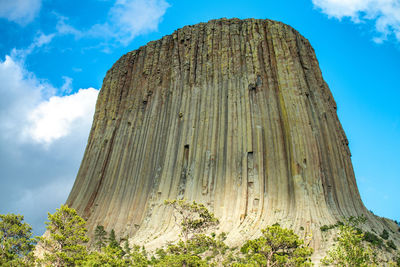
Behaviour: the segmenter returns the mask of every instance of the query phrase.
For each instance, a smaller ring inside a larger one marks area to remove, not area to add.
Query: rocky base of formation
[[[107,73],[98,98],[93,124],[84,157],[75,184],[66,203],[88,220],[89,233],[98,225],[103,225],[108,231],[114,229],[119,236],[130,236],[132,243],[145,244],[150,248],[177,238],[178,234],[171,210],[163,205],[164,199],[180,199],[195,200],[206,205],[221,220],[219,231],[228,232],[227,244],[234,245],[258,236],[262,228],[278,222],[281,226],[293,229],[302,237],[312,236],[311,244],[317,252],[325,249],[330,243],[319,228],[324,225],[331,225],[350,216],[363,216],[367,217],[366,230],[381,233],[384,229],[395,232],[393,240],[400,248],[400,240],[395,223],[375,216],[366,210],[360,198],[353,171],[348,142],[337,116],[335,100],[323,78],[313,49],[307,40],[291,27],[271,20],[240,19],[220,19],[182,28],[169,35],[122,56]]]

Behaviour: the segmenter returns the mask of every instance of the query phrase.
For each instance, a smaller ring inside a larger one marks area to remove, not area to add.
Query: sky
[[[24,215],[27,222],[32,225],[35,234],[43,234],[47,212],[52,213],[65,202],[75,179],[83,155],[92,121],[97,95],[107,70],[124,54],[172,32],[181,27],[223,17],[273,19],[291,25],[310,41],[315,50],[323,75],[329,86],[337,103],[339,118],[348,137],[356,179],[364,205],[375,214],[400,221],[399,193],[400,189],[400,81],[400,0],[299,0],[227,1],[119,0],[71,0],[67,1],[45,0],[0,0],[0,214],[15,213]]]

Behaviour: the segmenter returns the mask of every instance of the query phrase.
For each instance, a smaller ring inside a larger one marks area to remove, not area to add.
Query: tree
[[[33,256],[31,252],[34,246],[34,240],[31,238],[32,234],[32,229],[30,225],[22,221],[25,219],[22,215],[8,214],[6,215],[0,215],[0,266],[28,266],[33,265]]]
[[[224,259],[221,257],[217,257],[224,255],[228,248],[224,242],[223,243],[224,233],[216,237],[203,234],[195,234],[192,238],[185,242],[181,240],[173,244],[169,244],[165,250],[159,249],[157,252],[159,259],[153,263],[156,266],[205,266],[215,265],[220,266]]]
[[[134,246],[130,253],[126,253],[126,251],[124,251],[119,247],[113,247],[108,245],[100,250],[102,252],[94,251],[90,253],[85,261],[80,264],[83,266],[97,267],[104,266],[126,266],[145,267],[149,266],[149,261],[148,261],[146,253],[144,249],[141,250],[139,246]]]
[[[217,226],[219,222],[217,218],[202,204],[197,203],[194,201],[191,203],[184,200],[166,200],[164,204],[172,207],[174,211],[174,217],[181,230],[181,235],[182,239],[175,243],[169,244],[166,249],[160,249],[157,251],[158,259],[153,259],[153,264],[156,266],[208,266],[216,256],[222,252],[227,247],[221,239],[216,239],[215,236],[208,236],[203,233],[213,227]]]
[[[83,261],[87,255],[86,244],[89,240],[86,234],[87,230],[85,227],[86,222],[77,213],[74,209],[70,208],[66,205],[62,205],[54,214],[48,214],[47,231],[44,236],[40,238],[40,244],[45,251],[43,261],[46,264],[50,263],[55,266],[73,266],[78,265]]]
[[[104,226],[98,224],[95,230],[95,245],[99,252],[102,249],[100,248],[105,247],[107,239],[106,236],[107,236],[107,232],[105,231]]]
[[[171,206],[174,210],[175,221],[181,221],[177,224],[179,224],[181,228],[181,236],[185,242],[190,239],[193,235],[201,233],[219,224],[218,219],[202,204],[197,203],[194,201],[191,203],[184,200],[165,200],[164,205]]]
[[[328,255],[321,261],[325,265],[348,266],[371,266],[372,264],[376,264],[376,258],[370,246],[366,246],[363,241],[364,239],[364,233],[356,227],[361,223],[365,222],[365,218],[361,217],[355,218],[350,216],[343,224],[339,225],[339,231],[337,239],[337,243],[335,247],[328,251]]]
[[[102,266],[129,266],[128,264],[123,257],[124,253],[121,249],[108,245],[108,246],[102,248],[100,252],[94,251],[89,254],[85,261],[80,264],[83,266],[99,267]]]
[[[109,235],[108,240],[108,245],[113,248],[121,248],[119,242],[117,241],[114,229],[112,229]]]
[[[310,247],[304,245],[304,241],[297,236],[292,230],[281,228],[277,223],[262,230],[262,236],[256,239],[247,241],[241,248],[241,252],[246,256],[244,263],[260,266],[304,266],[311,265],[310,257],[313,251]]]

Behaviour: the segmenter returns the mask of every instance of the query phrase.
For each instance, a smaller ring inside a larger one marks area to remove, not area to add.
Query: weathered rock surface
[[[220,230],[229,232],[227,243],[236,244],[257,236],[264,226],[278,222],[283,226],[292,228],[302,236],[313,234],[312,244],[317,251],[324,247],[320,226],[334,223],[344,217],[365,215],[368,219],[368,226],[378,232],[395,225],[378,218],[367,211],[360,198],[353,171],[347,139],[337,116],[335,100],[323,78],[313,49],[307,40],[291,27],[276,21],[248,19],[221,19],[186,27],[121,57],[107,73],[97,101],[93,124],[84,157],[76,180],[67,202],[88,220],[89,231],[100,224],[122,236],[130,236],[134,242],[150,246],[178,238],[171,211],[162,204],[165,199],[185,198],[206,204],[221,221]]]

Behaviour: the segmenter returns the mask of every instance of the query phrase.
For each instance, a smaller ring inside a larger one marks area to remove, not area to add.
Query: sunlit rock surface
[[[185,27],[121,57],[107,73],[97,101],[93,124],[84,157],[75,183],[67,202],[88,220],[89,231],[93,231],[96,225],[104,225],[107,230],[115,229],[118,236],[129,236],[133,243],[146,244],[151,248],[177,238],[178,234],[171,211],[163,205],[163,200],[183,198],[200,202],[208,206],[221,221],[219,230],[229,232],[227,243],[239,246],[245,239],[257,237],[265,226],[278,222],[281,226],[293,228],[301,237],[312,236],[311,245],[320,252],[326,245],[319,226],[333,224],[344,217],[365,215],[368,219],[366,227],[380,233],[385,227],[397,231],[394,223],[376,217],[366,210],[360,198],[353,171],[347,139],[337,116],[336,105],[328,86],[323,79],[314,51],[309,42],[289,25],[269,20],[257,20],[222,19]]]

